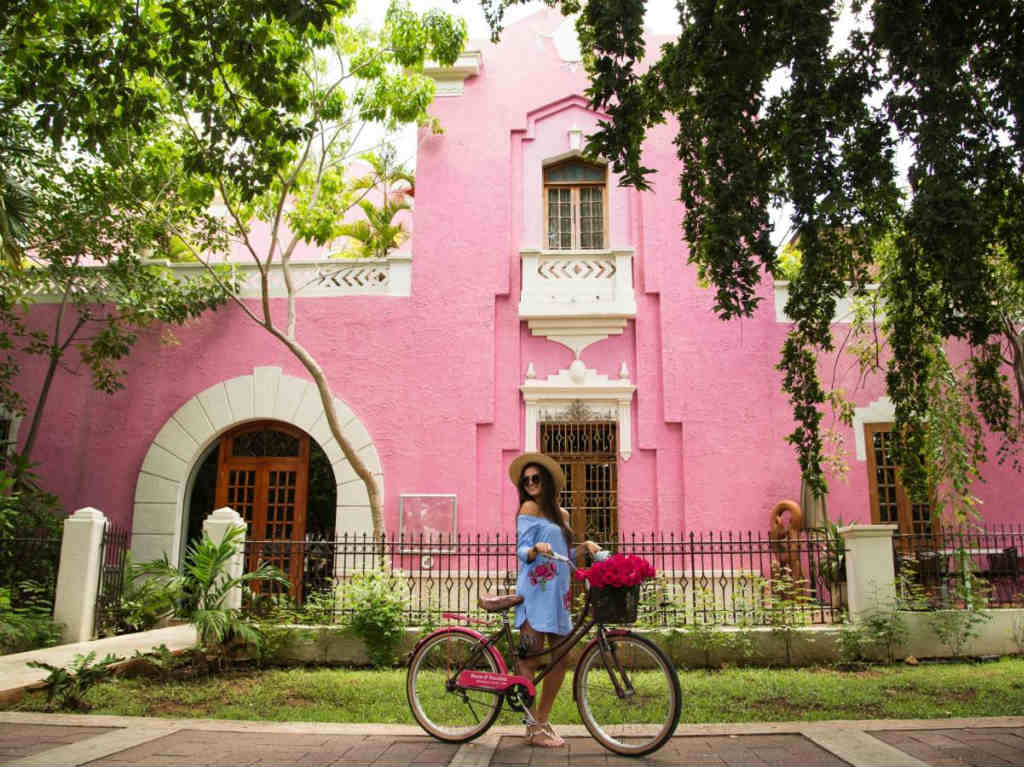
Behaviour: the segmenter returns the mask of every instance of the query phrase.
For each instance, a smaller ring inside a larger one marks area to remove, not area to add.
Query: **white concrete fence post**
[[[838,529],[846,548],[845,563],[847,578],[849,617],[854,622],[876,609],[892,609],[896,599],[895,582],[895,571],[892,538],[897,525],[852,525]]]
[[[104,532],[108,522],[104,514],[96,508],[86,507],[77,510],[64,521],[54,608],[54,620],[64,625],[62,636],[65,643],[70,643],[90,640],[93,636],[101,563],[101,552]]]
[[[237,527],[246,530],[246,523],[239,514],[229,507],[224,507],[214,511],[204,520],[203,529],[213,542],[217,544],[221,543],[230,529]],[[239,539],[239,545],[228,567],[228,577],[235,578],[241,576],[243,572],[245,535],[243,534]],[[241,587],[233,589],[225,601],[224,607],[230,609],[237,609],[241,607],[242,597]]]

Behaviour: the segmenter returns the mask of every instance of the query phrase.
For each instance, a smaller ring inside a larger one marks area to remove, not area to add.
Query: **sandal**
[[[527,726],[526,737],[527,743],[534,746],[546,748],[556,748],[565,746],[565,740],[556,734],[549,722],[531,724]]]

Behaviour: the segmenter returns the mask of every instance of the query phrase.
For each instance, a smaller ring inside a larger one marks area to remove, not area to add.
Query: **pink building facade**
[[[761,307],[754,318],[724,323],[712,315],[712,292],[699,286],[681,237],[671,125],[651,131],[643,163],[658,170],[652,192],[619,187],[612,169],[581,157],[583,138],[602,117],[586,105],[586,75],[579,63],[563,60],[553,40],[564,20],[544,10],[507,29],[499,46],[482,43],[451,68],[430,70],[439,86],[432,110],[445,133],[419,136],[413,239],[390,259],[324,268],[323,253],[308,250],[298,268],[318,277],[299,300],[299,337],[324,366],[345,420],[344,432],[381,482],[387,531],[512,532],[516,501],[505,467],[522,450],[543,449],[557,454],[571,473],[566,502],[586,534],[651,531],[768,530],[769,510],[779,499],[800,497],[800,472],[793,449],[783,439],[794,427],[775,366],[788,325],[782,311],[786,286],[763,281]],[[230,306],[175,332],[180,344],[163,344],[157,332],[142,339],[129,363],[125,390],[111,397],[91,390],[87,375],[61,376],[55,384],[36,456],[45,485],[60,495],[66,510],[92,505],[132,532],[136,559],[179,555],[193,518],[213,507],[196,495],[203,468],[226,435],[248,423],[312,437],[330,468],[331,509],[318,511],[339,533],[371,530],[367,495],[330,436],[311,377],[291,355],[240,311]],[[856,372],[852,359],[841,366],[858,409],[854,430],[840,427],[848,453],[848,475],[830,482],[829,515],[852,523],[872,520],[873,426],[891,422],[893,413],[879,380],[853,390]],[[1019,508],[1019,475],[991,464],[978,491],[986,521],[1012,521]],[[37,390],[42,370],[29,369],[19,386],[29,399]],[[37,307],[41,319],[57,307]]]

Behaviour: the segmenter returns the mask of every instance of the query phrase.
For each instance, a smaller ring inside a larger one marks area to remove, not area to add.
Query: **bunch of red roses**
[[[589,568],[576,571],[575,576],[579,579],[586,579],[592,587],[629,587],[639,585],[642,581],[655,577],[655,568],[642,557],[624,554],[615,554],[607,559],[596,563]]]

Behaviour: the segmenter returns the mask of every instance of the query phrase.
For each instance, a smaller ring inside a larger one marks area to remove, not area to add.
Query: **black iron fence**
[[[94,634],[98,636],[106,636],[120,633],[127,558],[130,550],[131,534],[129,530],[118,528],[108,524],[105,529],[100,552],[100,567],[95,616]]]
[[[55,597],[58,567],[60,557],[61,537],[6,537],[0,546],[0,587],[8,590],[11,606],[15,608],[34,607],[49,607],[52,614]]]
[[[956,606],[963,602],[965,585],[969,583],[987,592],[988,604],[993,607],[1024,606],[1024,527],[1004,525],[947,529],[924,535],[895,535],[893,539],[895,561],[902,580],[915,583],[922,587],[929,602],[935,607]]]
[[[639,621],[651,625],[684,625],[692,621],[739,625],[767,625],[786,615],[786,620],[818,625],[838,620],[845,577],[842,544],[826,534],[810,531],[782,540],[752,534],[716,533],[682,536],[658,533],[625,535],[601,545],[608,550],[642,556],[656,568],[657,577],[643,585]],[[273,595],[271,602],[291,602],[300,617],[304,608],[308,614],[337,617],[352,610],[347,585],[356,575],[381,568],[395,575],[407,603],[407,618],[412,624],[437,619],[444,612],[478,614],[477,597],[484,593],[514,593],[519,568],[514,538],[508,534],[417,537],[346,535],[330,540],[295,542],[247,540],[245,561],[250,569],[259,561],[271,561],[294,576],[290,592]],[[266,608],[268,600],[267,595],[247,600],[252,609]]]

